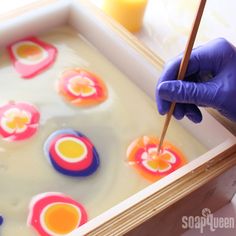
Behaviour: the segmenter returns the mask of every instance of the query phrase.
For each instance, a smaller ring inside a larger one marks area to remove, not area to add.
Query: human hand
[[[199,106],[205,106],[215,108],[226,117],[236,122],[236,49],[234,46],[224,39],[220,38],[212,41],[204,45],[197,48],[192,51],[184,81],[176,80],[182,57],[182,55],[167,63],[156,87],[156,100],[158,107],[158,112],[162,115],[166,114],[169,110],[172,101],[177,103],[173,114],[176,119],[181,119],[185,116],[195,123],[199,123],[202,119],[202,114],[198,107]]]

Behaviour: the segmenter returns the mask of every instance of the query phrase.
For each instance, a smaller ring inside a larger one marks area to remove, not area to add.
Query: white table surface
[[[145,15],[143,29],[135,35],[158,55],[166,61],[182,52],[184,50],[187,39],[197,8],[199,0],[149,0]],[[236,45],[236,13],[235,15],[236,4],[236,0],[208,0],[206,6],[197,37],[195,45],[196,46],[215,38],[220,37],[224,37]],[[101,7],[103,0],[90,0],[98,6]]]

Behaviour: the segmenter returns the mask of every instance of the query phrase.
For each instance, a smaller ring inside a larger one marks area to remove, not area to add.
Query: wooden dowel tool
[[[184,55],[181,62],[178,74],[177,80],[183,80],[185,76],[189,60],[193,47],[197,33],[201,20],[205,6],[206,2],[206,0],[200,0],[199,6],[198,9],[192,28],[187,44],[185,50]],[[159,144],[158,149],[158,153],[159,155],[164,141],[164,140],[168,127],[170,123],[171,118],[175,108],[176,103],[174,101],[171,105],[170,109],[166,116],[165,122],[163,127]]]

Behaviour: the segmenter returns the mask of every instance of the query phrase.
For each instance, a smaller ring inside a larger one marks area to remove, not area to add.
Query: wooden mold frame
[[[236,171],[230,173],[229,177],[224,177],[225,173],[235,168],[236,164],[236,138],[231,134],[210,115],[206,111],[202,111],[209,121],[198,126],[198,128],[193,128],[193,125],[184,121],[183,125],[190,131],[201,141],[206,135],[206,145],[210,150],[205,154],[161,180],[151,185],[88,222],[70,235],[100,235],[104,236],[109,235],[139,235],[135,230],[136,226],[141,231],[145,232],[149,235],[156,235],[156,230],[161,230],[162,226],[157,222],[158,216],[163,216],[162,221],[167,216],[166,212],[173,215],[171,224],[173,225],[171,230],[161,231],[163,235],[176,235],[182,230],[175,227],[175,223],[178,221],[176,212],[181,209],[181,214],[199,214],[189,209],[189,204],[183,204],[183,200],[190,196],[192,200],[191,205],[197,204],[198,208],[204,206],[204,198],[201,203],[197,203],[198,191],[206,193],[210,188],[210,183],[221,182],[221,187],[225,186],[224,191],[219,198],[215,198],[213,193],[209,201],[209,197],[206,199],[211,203],[212,211],[228,202],[235,191],[236,175]],[[18,9],[5,15],[0,16],[0,47],[4,46],[9,43],[32,34],[37,34],[41,32],[46,31],[53,27],[67,23],[71,25],[75,28],[106,56],[124,73],[148,94],[153,98],[156,80],[159,75],[164,63],[162,60],[143,45],[132,35],[104,14],[98,9],[86,0],[76,0],[72,1],[68,0],[42,0]],[[210,130],[212,134],[203,134],[202,130]],[[126,61],[125,66],[122,59],[122,55],[125,55]],[[113,48],[112,56],[109,48]],[[94,37],[99,34],[102,37]],[[144,81],[143,78],[149,78]],[[135,71],[131,69],[133,67]]]

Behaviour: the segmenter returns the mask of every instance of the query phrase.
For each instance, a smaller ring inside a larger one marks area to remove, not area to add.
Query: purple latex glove
[[[181,119],[186,115],[192,122],[199,123],[202,119],[202,115],[198,107],[199,106],[205,106],[215,108],[226,117],[236,122],[236,49],[234,46],[224,39],[220,38],[212,41],[200,47],[193,49],[184,81],[178,81],[176,80],[182,56],[180,56],[170,62],[166,65],[157,85],[156,92],[156,100],[159,112],[162,115],[166,114],[169,110],[171,102],[173,101],[177,102],[173,115],[177,119]]]

